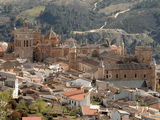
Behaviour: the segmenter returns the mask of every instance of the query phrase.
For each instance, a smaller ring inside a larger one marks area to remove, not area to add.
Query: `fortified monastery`
[[[78,44],[77,41],[71,38],[62,43],[59,35],[58,35],[51,29],[47,34],[43,36],[40,30],[28,29],[28,23],[24,21],[24,25],[22,28],[14,29],[12,33],[14,38],[14,42],[9,44],[9,51],[13,51],[14,57],[28,60],[34,62],[34,61],[39,62],[47,62],[51,63],[61,61],[69,65],[69,69],[77,70],[83,73],[86,77],[99,80],[110,81],[136,81],[143,82],[143,85],[148,87],[154,90],[156,89],[156,65],[155,61],[152,57],[152,47],[148,46],[136,46],[134,55],[128,55],[123,42],[122,41],[120,46],[110,45],[110,42],[107,38],[105,44],[88,44],[86,41],[86,44]]]

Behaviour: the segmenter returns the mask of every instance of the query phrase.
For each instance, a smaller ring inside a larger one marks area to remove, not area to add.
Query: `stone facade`
[[[142,63],[151,64],[152,60],[152,57],[153,51],[151,46],[136,46],[135,51],[135,57],[137,58],[138,62]]]
[[[36,45],[40,42],[40,37],[41,33],[40,30],[36,30],[30,29],[29,30],[28,25],[25,21],[23,28],[13,30],[12,34],[14,38],[14,48],[15,56],[18,57],[22,58],[23,59],[27,59],[32,60],[33,56],[33,50]]]

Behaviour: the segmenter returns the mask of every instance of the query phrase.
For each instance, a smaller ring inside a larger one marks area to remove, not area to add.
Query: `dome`
[[[0,42],[0,52],[6,52],[8,47],[8,43],[4,42]]]

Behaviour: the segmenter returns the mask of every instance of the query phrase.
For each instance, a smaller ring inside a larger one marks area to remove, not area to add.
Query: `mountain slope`
[[[0,40],[6,41],[10,41],[11,37],[11,30],[15,27],[13,26],[20,27],[25,19],[30,22],[30,27],[42,27],[42,33],[46,33],[52,26],[56,32],[62,36],[62,41],[70,37],[76,38],[78,40],[84,40],[88,39],[91,44],[98,41],[104,42],[104,37],[108,37],[111,41],[111,43],[115,43],[118,45],[120,40],[125,41],[126,46],[130,52],[135,45],[152,45],[154,48],[155,57],[158,59],[160,58],[159,52],[160,46],[159,42],[160,34],[160,4],[159,0],[11,0],[5,1],[0,0]],[[117,33],[122,35],[117,38],[116,31],[120,29],[127,32],[121,33]],[[73,34],[73,31],[77,31],[77,33],[86,33],[84,34]],[[99,31],[97,32],[87,32],[85,31]],[[111,33],[110,29],[115,32]]]

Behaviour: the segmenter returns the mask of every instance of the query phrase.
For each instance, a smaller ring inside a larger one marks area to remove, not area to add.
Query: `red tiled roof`
[[[98,115],[98,110],[96,109],[90,109],[90,107],[88,106],[82,106],[82,114],[85,115],[91,116],[95,115],[93,116]]]
[[[63,62],[54,62],[53,65],[55,65],[59,64],[61,66],[67,66],[69,65]]]
[[[71,96],[69,98],[76,101],[81,101],[89,95],[89,93],[82,93],[84,94],[79,94]]]
[[[33,81],[41,81],[41,78],[32,78]]]
[[[131,120],[128,118],[122,118],[122,120]]]
[[[22,120],[42,120],[42,118],[40,117],[22,117]]]
[[[71,96],[84,93],[84,90],[83,89],[79,89],[81,90],[77,90],[68,92],[63,93],[63,95],[68,97]]]

